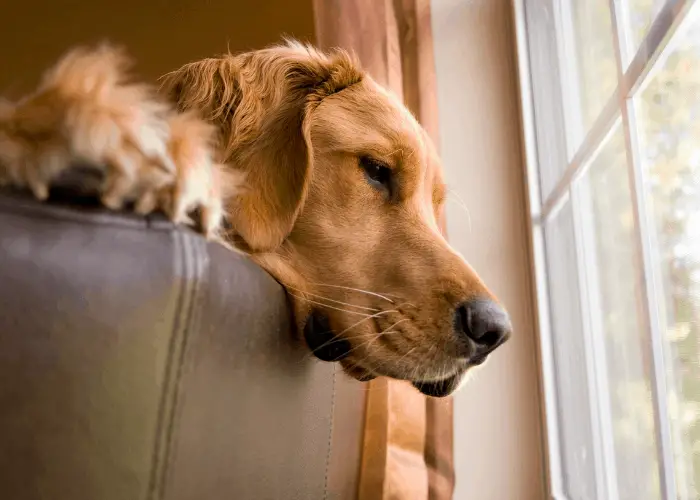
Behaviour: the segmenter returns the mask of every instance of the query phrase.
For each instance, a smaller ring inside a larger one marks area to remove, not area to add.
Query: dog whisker
[[[324,296],[315,294],[299,289],[286,285],[285,286],[289,289],[296,291],[304,295],[307,295],[315,298],[324,300],[333,303],[347,306],[369,311],[375,311],[373,312],[381,311],[381,309],[364,306],[352,304],[350,303],[328,298]]]
[[[386,159],[384,160],[389,159],[398,153],[401,153],[401,158],[402,156],[403,161],[405,161],[411,158],[414,152],[410,150],[410,153],[407,157],[403,148],[399,148],[387,154],[379,156],[381,157],[379,158]]]
[[[322,348],[333,344],[334,343],[361,337],[360,335],[354,336],[345,336],[340,339],[340,335],[344,334],[353,328],[370,319],[376,317],[386,314],[397,312],[399,311],[394,310],[385,310],[377,313],[366,317],[353,324],[337,334],[335,334],[333,338],[323,343],[319,346],[311,351],[311,354]]]
[[[414,309],[418,309],[415,305],[409,302],[405,302],[398,306],[399,307],[404,306],[408,306],[413,308]]]
[[[367,341],[361,343],[349,350],[346,354],[349,354],[358,349],[365,346],[370,344],[376,340],[380,337],[393,333],[400,333],[402,332],[389,329],[395,326],[403,321],[408,320],[405,318],[398,321],[393,325],[379,333],[375,336],[371,336]]]
[[[410,374],[409,379],[413,381],[418,380],[418,376],[420,371],[422,370],[422,366],[419,364],[414,364]]]
[[[398,311],[393,309],[391,310],[382,311],[367,317],[346,328],[342,331],[337,334],[338,336],[343,334],[354,328],[364,322],[372,318],[374,318],[378,317],[382,315],[398,312]]]
[[[380,337],[395,333],[403,333],[397,330],[391,330],[396,326],[401,323],[408,320],[408,318],[402,318],[377,334],[369,338],[367,341],[360,344],[349,351],[348,354],[362,347],[370,344]],[[356,361],[349,366],[353,369],[358,367],[376,373],[391,360],[381,363],[379,367],[374,366],[369,368],[365,367],[361,364],[371,356],[367,355],[364,359]],[[414,351],[417,347],[417,346],[409,350],[401,359]]]
[[[410,378],[410,380],[418,380],[424,376],[420,376],[420,372],[424,370],[422,365],[414,365]],[[436,358],[439,351],[435,346],[431,346],[431,347],[427,354],[430,358],[430,362],[429,362],[428,366],[432,366]]]
[[[388,327],[381,332],[379,332],[376,338],[380,337],[399,324],[405,321],[408,321],[408,318],[403,318]]]
[[[310,359],[314,359],[316,352],[325,347],[336,344],[348,339],[348,338],[333,338],[313,349],[311,349],[303,356],[299,359],[299,363],[305,363]]]
[[[397,330],[392,330],[392,328],[401,323],[408,320],[408,318],[403,318],[377,334],[377,335],[370,337],[367,341],[362,343],[348,351],[348,354],[362,347],[370,344],[374,341],[383,336],[388,335],[392,333],[403,333]],[[362,366],[359,364],[369,358],[369,354],[361,361],[356,362],[353,366]],[[386,363],[382,363],[381,367],[382,366]]]
[[[352,336],[345,336],[342,338],[339,337],[368,320],[369,320],[383,315],[400,312],[394,308],[390,310],[384,310],[368,316],[360,320],[336,334],[334,334],[334,338],[322,344],[313,350],[312,353],[321,348],[343,340],[349,340],[360,337],[360,335]],[[399,332],[393,332],[385,331],[379,333],[379,336],[391,333],[401,333]],[[391,328],[402,321],[407,320],[406,318],[400,321],[388,328]]]
[[[388,310],[380,311],[374,314],[365,317],[336,334],[335,333],[333,338],[321,344],[321,345],[310,351],[308,357],[311,357],[317,351],[323,348],[338,342],[342,342],[344,340],[350,340],[363,337],[362,335],[349,336],[344,334],[370,319],[385,315],[400,312],[396,309],[392,309]],[[403,321],[409,320],[405,318],[392,325],[384,331],[380,332],[377,336],[383,336],[392,333],[402,333],[397,331],[387,331]],[[369,340],[352,349],[353,350],[374,340],[371,337]],[[293,286],[288,288],[296,290]],[[400,307],[405,304],[399,304]],[[339,337],[345,335],[341,338]]]
[[[405,151],[403,148],[399,148],[390,153],[381,156],[381,158],[386,159],[387,159],[393,156],[397,153],[401,153],[402,159],[405,161],[411,159],[415,151],[414,150],[410,150],[409,154],[405,156]]]
[[[334,338],[327,341],[315,348],[310,351],[309,355],[305,356],[307,358],[311,357],[314,353],[324,348],[334,344],[342,342],[348,338]]]
[[[333,288],[343,289],[356,292],[363,293],[370,295],[375,296],[391,303],[394,304],[395,302],[384,295],[369,291],[361,289],[339,285],[320,283],[310,283],[318,286],[323,286]]]
[[[348,368],[352,370],[354,370],[358,368],[368,371],[375,375],[379,375],[372,370],[364,366],[363,365],[362,363],[368,359],[368,356],[367,356],[363,358],[354,362],[348,364]]]
[[[313,349],[310,349],[308,353],[303,357],[302,361],[313,357],[315,352],[325,347],[348,340],[358,339],[365,337],[362,335],[358,335],[354,336],[345,336],[341,338],[336,336]],[[366,341],[361,344],[367,343]]]
[[[346,355],[348,355],[357,350],[369,344],[375,339],[371,338],[366,341],[361,343],[347,351]]]
[[[414,347],[410,349],[402,356],[396,361],[397,366],[399,366],[401,362],[411,354],[418,348],[418,346],[414,346]],[[414,368],[415,370],[415,365]]]
[[[375,293],[379,293],[382,295],[387,297],[400,299],[402,298],[400,295],[392,293],[381,291],[383,292],[377,292]]]
[[[467,217],[469,234],[472,232],[472,224],[471,213],[463,199],[453,190],[448,190],[448,194],[454,197],[453,201],[461,208],[463,209]]]
[[[291,293],[289,294],[301,300],[323,307],[336,310],[342,312],[367,317],[372,316],[368,314],[363,312],[349,310],[333,306],[309,299],[305,297]]]
[[[447,368],[443,363],[436,372],[440,375],[436,378],[439,380],[445,379],[448,375],[447,372]],[[439,353],[439,351],[436,346],[435,348],[434,346],[434,354],[431,360],[431,364],[429,365],[433,366],[435,363]]]

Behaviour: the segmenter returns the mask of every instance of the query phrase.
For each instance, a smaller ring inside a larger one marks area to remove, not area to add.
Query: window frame
[[[619,126],[624,135],[630,191],[633,205],[635,249],[644,277],[639,283],[642,318],[643,347],[652,363],[648,375],[651,382],[661,493],[664,500],[675,500],[677,496],[674,468],[672,434],[667,405],[667,382],[664,363],[664,348],[655,298],[661,285],[660,272],[654,264],[657,260],[648,205],[645,174],[642,168],[633,99],[647,78],[673,48],[672,41],[691,11],[700,17],[696,0],[667,0],[653,21],[635,53],[630,52],[631,40],[623,25],[625,14],[623,0],[609,0],[617,74],[617,86],[588,132],[565,127],[566,132],[557,139],[538,137],[538,130],[554,130],[564,126],[564,102],[575,103],[578,82],[570,79],[577,69],[573,68],[571,26],[566,29],[568,2],[556,0],[513,0],[528,198],[529,226],[533,259],[533,294],[536,300],[540,366],[543,398],[543,423],[546,436],[550,497],[557,500],[569,500],[565,494],[561,457],[562,450],[557,399],[544,235],[544,227],[568,201],[572,204],[582,316],[584,320],[584,342],[592,356],[586,355],[589,386],[594,439],[596,487],[600,499],[617,500],[614,450],[612,446],[610,412],[597,410],[608,405],[607,378],[600,328],[595,319],[600,317],[590,291],[596,289],[595,273],[588,273],[592,252],[585,247],[590,244],[591,224],[585,198],[574,188],[610,134]],[[533,71],[539,70],[531,63],[533,50],[538,56],[553,49],[542,46],[548,42],[555,45],[557,78],[550,78],[544,92],[554,96],[562,94],[561,102],[546,103],[549,108],[539,114],[532,82]],[[546,196],[542,196],[541,174],[547,163],[562,157],[561,150],[566,153],[566,166]],[[554,40],[547,36],[545,24],[528,17],[528,9],[539,2],[545,2],[553,7]],[[532,38],[527,29],[540,29],[544,32]]]

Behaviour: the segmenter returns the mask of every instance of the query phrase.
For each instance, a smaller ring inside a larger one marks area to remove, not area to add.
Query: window
[[[700,500],[700,4],[697,0],[518,0],[516,4],[532,227],[536,268],[552,494],[560,500]]]

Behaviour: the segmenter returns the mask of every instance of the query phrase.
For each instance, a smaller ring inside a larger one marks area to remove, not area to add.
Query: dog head
[[[246,175],[246,190],[226,203],[233,240],[285,286],[294,308],[296,323],[317,358],[340,362],[347,373],[362,381],[380,375],[411,381],[422,393],[440,397],[454,392],[467,370],[484,362],[489,354],[508,339],[512,329],[507,315],[471,267],[443,238],[438,223],[446,196],[439,158],[428,135],[396,97],[372,80],[346,52],[338,51],[328,54],[292,42],[285,46],[194,62],[164,77],[164,89],[183,109],[195,109],[219,128],[221,160]]]

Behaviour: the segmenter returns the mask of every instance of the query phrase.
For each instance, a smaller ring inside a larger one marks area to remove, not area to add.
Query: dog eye
[[[360,157],[359,163],[361,168],[363,169],[371,185],[376,188],[391,191],[391,178],[392,172],[390,168],[378,161],[369,157]]]

